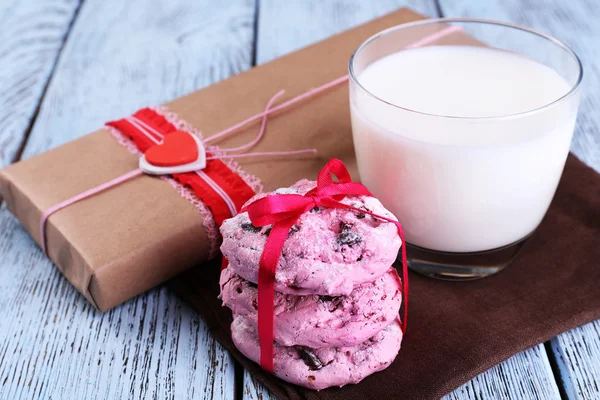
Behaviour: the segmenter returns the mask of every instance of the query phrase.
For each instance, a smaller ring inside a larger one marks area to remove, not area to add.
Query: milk
[[[521,55],[491,48],[463,46],[429,46],[390,54],[376,61],[357,74],[357,80],[370,94],[355,85],[351,85],[351,110],[353,134],[361,180],[399,219],[404,226],[407,242],[438,251],[467,252],[489,250],[513,243],[529,235],[541,221],[553,197],[567,156],[576,118],[578,93],[547,107],[534,111],[559,99],[570,91],[571,85],[553,69]]]

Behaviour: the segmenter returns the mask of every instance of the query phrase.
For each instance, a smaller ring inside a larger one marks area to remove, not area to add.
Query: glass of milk
[[[470,19],[438,19],[405,24],[384,31],[370,38],[357,49],[350,60],[350,101],[353,135],[361,180],[403,224],[408,245],[409,264],[412,269],[429,276],[447,279],[474,279],[496,273],[506,266],[541,222],[555,193],[568,154],[578,109],[582,68],[578,57],[566,45],[551,37],[533,30],[505,23]]]

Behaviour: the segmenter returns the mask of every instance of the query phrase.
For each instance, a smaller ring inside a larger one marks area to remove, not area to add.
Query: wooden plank
[[[401,6],[408,6],[428,16],[437,16],[435,2],[410,1],[368,2],[324,2],[314,1],[283,3],[273,0],[262,0],[259,12],[257,50],[257,62],[264,62],[298,48],[343,30]],[[559,398],[560,396],[543,346],[537,346],[532,349],[517,355],[473,379],[446,397],[453,400],[462,399],[509,398]],[[243,395],[245,399],[263,399],[273,397],[264,387],[253,380],[246,371],[244,378]]]
[[[553,375],[550,363],[543,345],[543,343],[512,357],[475,378],[444,397],[444,400],[483,399],[559,399],[560,395],[558,387]]]
[[[8,1],[0,2],[0,14],[3,18],[0,33],[0,169],[14,160],[29,128],[30,123],[36,111],[61,49],[63,43],[79,4],[78,0],[31,0],[27,1]]]
[[[165,289],[156,289],[104,314],[97,313],[45,258],[15,220],[2,208],[0,212],[0,229],[7,234],[0,239],[0,250],[4,256],[0,261],[0,308],[2,315],[0,322],[0,399],[21,398],[26,399],[49,398],[71,399],[146,398],[194,398],[198,396],[228,400],[233,393],[234,376],[231,358],[214,340],[205,328],[199,316]]]
[[[243,379],[244,382],[243,387],[243,400],[276,400],[276,397],[265,387],[260,383],[253,379],[251,375],[245,369]]]
[[[469,0],[440,0],[442,13],[449,17],[479,17],[507,21],[531,27],[551,34],[571,46],[581,59],[584,67],[584,79],[580,110],[571,150],[593,168],[600,172],[600,111],[600,45],[600,32],[597,22],[600,18],[600,10],[596,0],[584,0],[566,3],[558,0],[498,0],[483,2],[476,2]],[[572,399],[600,399],[600,321],[596,321],[563,334],[552,340],[551,345],[559,371],[561,381],[568,397]]]
[[[260,0],[257,29],[257,49],[256,58],[257,64],[263,63],[370,20],[402,7],[408,7],[426,16],[435,17],[437,13],[434,0],[382,0],[372,1],[350,0],[333,0],[329,1],[311,0],[280,1],[276,0]]]
[[[215,2],[208,0],[189,2],[183,0],[149,3],[143,0],[127,1],[103,1],[96,0],[85,3],[81,10],[49,88],[24,153],[25,158],[97,129],[106,121],[123,116],[145,106],[163,103],[247,69],[251,66],[253,43],[254,2],[250,0]]]
[[[595,321],[567,332],[551,340],[551,348],[554,353],[561,381],[569,399],[583,399],[588,400],[600,398],[600,321]]]
[[[156,289],[104,314],[96,313],[47,260],[5,208],[0,208],[0,370],[0,399],[35,399],[39,398],[84,399],[154,398],[161,399],[198,398],[231,399],[234,395],[235,378],[232,358],[212,337],[198,315],[165,289]],[[88,0],[82,6],[53,75],[24,153],[26,157],[72,139],[102,125],[105,121],[125,115],[142,106],[160,103],[251,67],[253,41],[254,1],[238,0],[225,2],[172,0],[151,3],[144,0]]]

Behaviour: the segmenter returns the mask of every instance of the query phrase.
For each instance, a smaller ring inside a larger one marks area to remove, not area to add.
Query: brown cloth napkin
[[[431,399],[440,397],[488,369],[513,355],[575,327],[600,318],[600,175],[570,154],[556,195],[547,215],[515,261],[503,271],[491,277],[472,282],[450,282],[434,280],[412,273],[410,277],[410,305],[408,330],[397,358],[390,367],[365,379],[359,384],[317,392],[289,384],[265,372],[256,364],[244,357],[232,344],[229,327],[231,320],[230,312],[217,298],[220,267],[218,261],[198,267],[171,282],[171,287],[204,317],[214,335],[254,377],[281,399],[344,399],[348,400],[385,399]]]

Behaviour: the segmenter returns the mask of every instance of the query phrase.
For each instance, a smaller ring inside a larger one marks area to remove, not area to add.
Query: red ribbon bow
[[[404,237],[401,225],[398,221],[339,202],[347,196],[373,196],[366,187],[359,183],[352,182],[351,177],[343,162],[338,159],[331,159],[319,173],[316,187],[304,195],[294,194],[282,194],[270,195],[257,200],[242,209],[241,212],[247,211],[253,225],[260,226],[273,225],[265,245],[260,261],[258,277],[258,328],[261,366],[266,370],[273,373],[274,309],[274,287],[276,267],[289,231],[301,215],[315,207],[350,209],[367,214],[384,221],[394,223],[402,240],[402,291],[404,311],[402,325],[403,333],[406,329],[408,310],[408,275]],[[333,176],[337,177],[337,182],[333,181]]]

